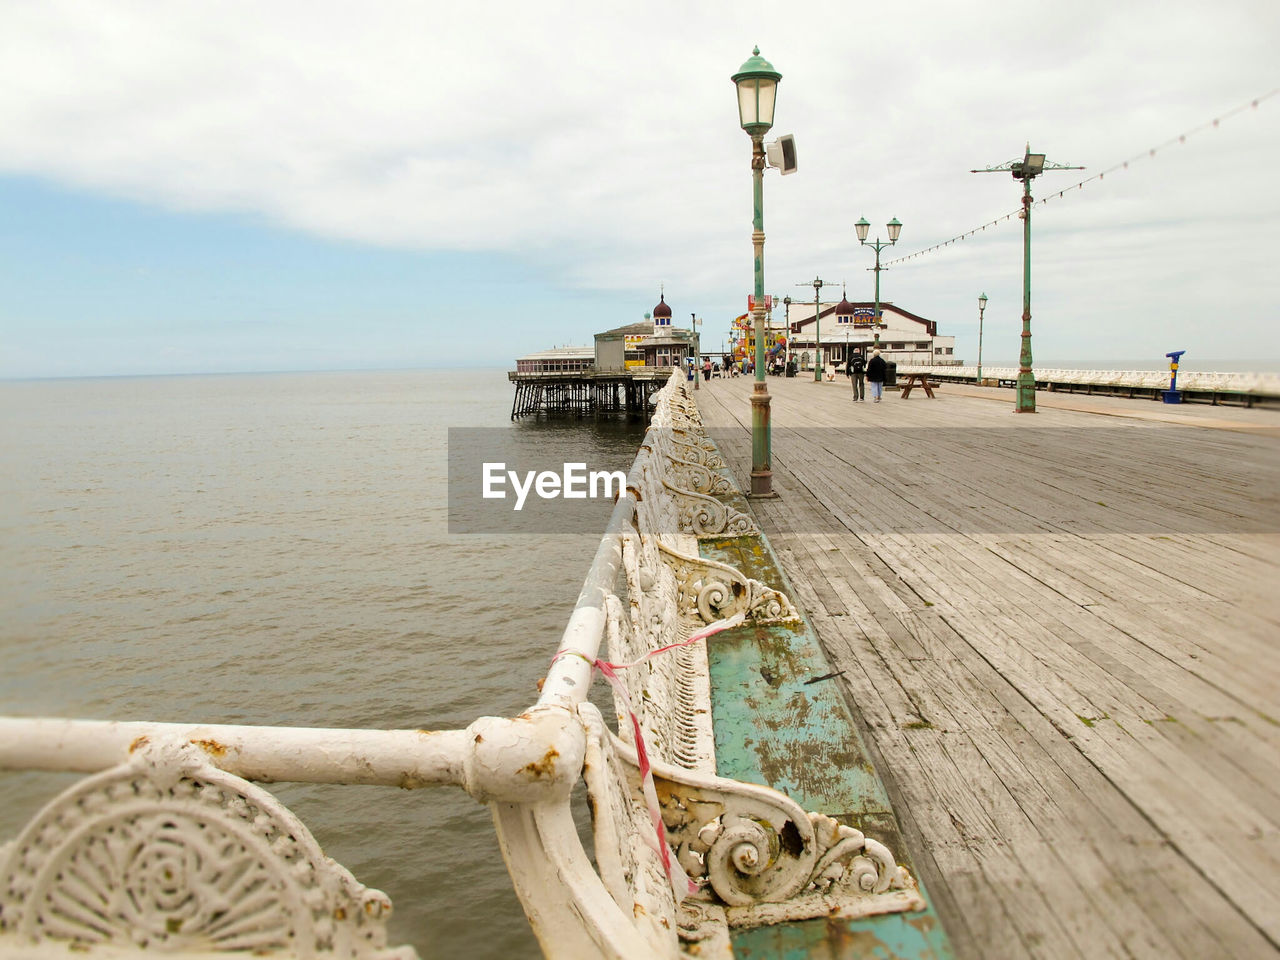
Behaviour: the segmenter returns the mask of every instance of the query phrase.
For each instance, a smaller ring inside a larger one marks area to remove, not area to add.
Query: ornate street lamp
[[[1011,172],[1014,179],[1023,180],[1024,188],[1022,201],[1023,207],[1018,216],[1024,221],[1023,307],[1020,361],[1015,408],[1015,413],[1035,412],[1035,381],[1032,369],[1030,294],[1031,266],[1030,253],[1032,196],[1030,191],[1032,179],[1048,170],[1085,169],[1080,166],[1069,166],[1045,161],[1045,154],[1031,154],[1028,143],[1023,158],[1009,161],[1004,164],[970,172]]]
[[[815,363],[814,367],[815,373],[815,382],[821,383],[823,371],[821,344],[820,327],[820,289],[828,283],[816,277],[813,281],[799,284],[796,286],[813,286],[815,295]]]
[[[884,243],[877,238],[872,244],[866,244],[866,238],[869,231],[870,223],[862,216],[855,224],[856,234],[861,245],[869,245],[875,252],[875,304],[873,314],[874,336],[874,347],[878,349],[879,339],[879,329],[882,325],[880,310],[880,284],[879,273],[883,269],[880,264],[880,254],[882,249],[895,244],[900,234],[903,225],[894,217],[886,226],[889,239],[889,243]]]
[[[694,367],[694,387],[695,391],[699,389],[699,381],[701,377],[700,334],[699,332],[702,321],[698,319],[694,313],[691,313],[691,326],[693,331],[694,337],[695,360]]]
[[[777,87],[782,75],[760,56],[757,46],[753,54],[731,78],[736,85],[741,126],[751,139],[752,146],[754,279],[753,322],[755,333],[755,379],[752,396],[752,450],[751,495],[757,497],[773,497],[771,466],[770,402],[765,375],[764,339],[765,307],[764,285],[763,178],[766,160],[763,138],[773,124]]]
[[[785,308],[784,312],[786,331],[785,364],[784,371],[784,376],[790,376],[790,355],[792,339],[792,333],[790,327],[789,314],[789,310],[792,300],[789,296],[784,296],[783,303]]]
[[[984,291],[978,299],[980,311],[980,325],[977,368],[977,385],[981,385],[982,379],[982,351],[983,329],[983,316],[988,299]]]

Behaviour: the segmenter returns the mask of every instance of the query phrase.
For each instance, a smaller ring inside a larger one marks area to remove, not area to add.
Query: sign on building
[[[624,335],[624,363],[626,368],[644,366],[644,358],[639,346],[647,337],[647,335]]]

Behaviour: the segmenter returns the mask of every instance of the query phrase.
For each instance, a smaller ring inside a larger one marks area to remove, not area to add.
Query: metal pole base
[[[747,495],[748,499],[774,499],[779,496],[772,488],[772,471],[763,471],[758,473],[753,471],[750,478],[751,490]]]
[[[771,498],[776,496],[772,488],[770,423],[771,417],[770,407],[771,399],[765,382],[757,381],[753,386],[753,392],[751,397],[753,454],[749,498],[758,499]]]
[[[1022,413],[1036,413],[1036,393],[1035,382],[1033,378],[1020,376],[1017,385],[1015,412]]]

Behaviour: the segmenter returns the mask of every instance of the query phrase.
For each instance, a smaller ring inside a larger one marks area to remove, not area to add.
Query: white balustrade
[[[1168,389],[1171,371],[1167,368],[1156,370],[1125,370],[1054,368],[1036,367],[1033,372],[1037,382],[1093,386],[1121,389],[1127,388],[1157,390]],[[1178,371],[1177,382],[1179,390],[1200,391],[1270,397],[1280,397],[1280,374],[1260,372],[1216,372],[1184,369]],[[976,377],[976,365],[927,365],[900,363],[897,368],[899,375],[911,372],[925,372],[943,376]],[[982,368],[984,379],[1014,381],[1018,377],[1019,367],[999,367],[987,365]]]

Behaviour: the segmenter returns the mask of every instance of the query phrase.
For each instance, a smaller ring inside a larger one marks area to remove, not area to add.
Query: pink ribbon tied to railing
[[[697,885],[689,879],[675,856],[667,839],[650,763],[638,716],[632,706],[628,691],[617,672],[636,667],[655,657],[673,650],[691,645],[723,631],[737,626],[745,621],[745,614],[739,613],[727,618],[716,621],[691,635],[688,639],[652,650],[632,662],[614,663],[597,658],[593,660],[575,651],[560,651],[553,659],[553,663],[564,655],[578,656],[587,661],[605,677],[623,703],[632,726],[643,794],[656,837],[655,852],[660,856],[664,871],[678,903],[697,890]]]

